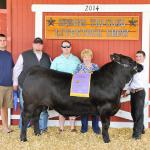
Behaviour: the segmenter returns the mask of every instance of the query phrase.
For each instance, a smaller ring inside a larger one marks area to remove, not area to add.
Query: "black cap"
[[[34,39],[33,43],[38,44],[36,43],[43,44],[43,40],[40,38],[38,37]]]

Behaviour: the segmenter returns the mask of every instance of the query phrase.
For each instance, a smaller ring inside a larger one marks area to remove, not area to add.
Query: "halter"
[[[127,64],[126,64],[116,61],[113,60],[113,61],[126,68],[129,67],[131,66]],[[133,68],[133,71],[134,69],[137,74],[138,71],[137,62],[136,64]]]
[[[113,61],[126,68],[129,67],[130,67],[130,65],[121,63],[117,61],[114,61],[113,59]]]

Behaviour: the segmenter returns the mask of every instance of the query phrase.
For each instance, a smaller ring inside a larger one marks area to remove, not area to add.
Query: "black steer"
[[[34,127],[34,131],[35,135],[40,135],[39,124],[39,117],[42,110],[48,108],[52,110],[53,109],[57,111],[61,114],[65,116],[74,116],[86,114],[92,114],[99,113],[102,124],[102,134],[104,142],[108,143],[110,140],[108,130],[110,123],[110,117],[114,115],[118,111],[120,107],[120,100],[122,89],[124,88],[125,84],[129,82],[135,73],[142,71],[143,68],[142,65],[138,64],[129,57],[119,54],[114,54],[110,56],[112,61],[104,65],[100,70],[93,72],[91,79],[90,98],[73,97],[69,96],[70,94],[70,90],[71,84],[72,74],[51,70],[46,69],[39,67],[34,67],[30,69],[24,81],[23,86],[23,90],[24,108],[22,114],[22,126],[20,138],[22,142],[27,140],[26,133],[27,129],[27,125],[30,119],[32,119]]]

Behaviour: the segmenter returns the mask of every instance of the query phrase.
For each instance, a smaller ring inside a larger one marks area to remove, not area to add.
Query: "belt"
[[[131,89],[130,92],[133,93],[134,93],[144,90],[144,88],[138,88],[136,89]]]

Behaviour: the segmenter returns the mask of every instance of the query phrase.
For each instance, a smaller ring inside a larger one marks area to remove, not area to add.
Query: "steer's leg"
[[[22,118],[22,125],[20,137],[20,140],[24,142],[27,141],[27,137],[26,134],[27,130],[27,126],[30,120],[32,115],[31,114],[31,113],[23,111],[21,114]]]
[[[110,117],[106,116],[101,115],[103,116],[101,116],[102,126],[102,133],[103,139],[105,143],[109,143],[110,141],[108,130],[110,125]]]
[[[110,125],[110,115],[112,111],[112,107],[111,104],[108,103],[102,106],[98,106],[97,108],[99,112],[101,121],[102,123],[102,133],[103,139],[105,143],[109,143],[110,141],[108,130]]]
[[[33,121],[34,131],[35,135],[40,135],[41,133],[40,134],[39,123],[40,114],[42,111],[42,106],[39,107],[34,110],[33,116],[33,120],[31,121]]]

